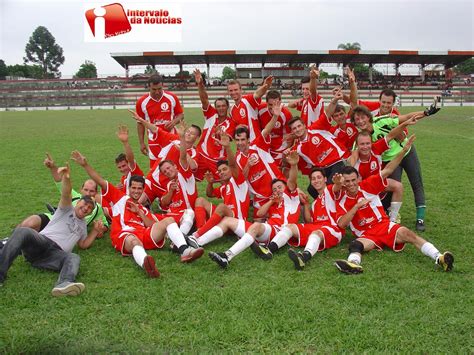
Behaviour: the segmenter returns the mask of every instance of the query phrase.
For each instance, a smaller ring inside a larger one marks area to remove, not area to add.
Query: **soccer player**
[[[227,99],[223,97],[215,99],[214,106],[210,104],[201,73],[197,68],[194,71],[195,80],[198,87],[199,95],[205,120],[201,138],[197,145],[197,162],[198,168],[195,174],[197,180],[202,181],[206,172],[211,172],[216,180],[220,179],[217,173],[217,162],[221,160],[226,160],[226,152],[223,146],[219,144],[219,136],[221,132],[233,136],[235,129],[235,122],[229,115],[229,103]]]
[[[101,229],[102,222],[96,221],[88,235],[85,217],[91,213],[95,207],[95,202],[89,195],[84,195],[72,206],[72,192],[69,164],[64,167],[57,169],[57,173],[61,180],[61,197],[57,209],[48,225],[39,233],[33,229],[24,227],[17,227],[0,252],[0,287],[4,283],[9,269],[15,259],[21,254],[34,268],[46,269],[60,272],[58,280],[51,292],[53,296],[76,296],[84,291],[86,285],[75,281],[78,273],[80,264],[80,256],[71,252],[76,244],[82,249],[88,249],[93,243]]]
[[[117,169],[122,173],[122,176],[120,182],[116,187],[122,190],[128,195],[127,187],[128,188],[130,177],[133,175],[143,176],[144,174],[138,165],[135,159],[133,151],[129,143],[129,134],[128,127],[124,125],[119,125],[118,127],[117,136],[124,148],[125,153],[121,153],[116,157],[115,161]]]
[[[168,131],[174,131],[175,126],[184,119],[184,114],[179,99],[175,94],[163,90],[163,81],[160,75],[155,74],[148,79],[149,93],[142,96],[136,103],[136,112],[141,118],[153,124]],[[145,128],[142,124],[137,124],[137,129],[141,152],[145,155],[148,155],[150,160],[150,169],[155,164],[156,156],[152,151],[148,149],[144,141]],[[151,134],[148,135],[149,143],[152,138]]]
[[[268,214],[269,217],[266,223],[255,222],[247,229],[245,234],[229,249],[223,253],[210,252],[208,256],[222,268],[227,268],[231,260],[236,256],[249,247],[253,245],[256,240],[259,243],[268,243],[273,240],[282,227],[288,224],[297,223],[300,215],[300,203],[299,194],[297,188],[297,179],[298,171],[297,167],[298,159],[298,155],[294,150],[285,157],[290,167],[288,181],[280,180],[276,180],[272,181],[272,188],[273,194],[270,200],[262,206],[258,213],[260,217]],[[257,246],[251,249],[264,259],[271,258],[266,249]]]
[[[381,116],[373,118],[371,112],[364,106],[358,106],[353,109],[351,116],[352,120],[359,130],[368,130],[372,135],[372,141],[374,142],[381,138],[385,137],[391,129],[415,116],[417,120],[437,113],[440,109],[434,104],[424,111],[411,112],[410,114],[395,116]],[[414,146],[412,146],[403,159],[400,165],[395,170],[391,178],[401,182],[402,169],[405,170],[414,194],[416,210],[416,229],[419,231],[425,231],[425,226],[424,222],[426,205],[420,165]],[[390,142],[390,149],[383,153],[382,158],[383,163],[385,164],[392,160],[401,150],[407,139],[403,134],[402,137]]]
[[[255,139],[255,132],[260,129],[260,125],[258,121],[258,107],[261,101],[261,99],[272,85],[273,77],[269,76],[264,79],[263,84],[252,94],[243,95],[241,84],[238,80],[230,80],[227,86],[227,90],[230,97],[234,100],[234,104],[231,108],[231,116],[237,126],[243,125],[248,127],[250,134],[250,139],[251,141]]]
[[[345,228],[349,225],[356,238],[349,244],[349,255],[347,260],[336,260],[335,265],[341,272],[349,274],[357,274],[363,271],[361,264],[361,253],[376,249],[381,250],[386,247],[396,251],[401,251],[406,243],[412,244],[424,254],[431,258],[446,271],[450,271],[453,267],[454,257],[450,252],[440,253],[436,247],[405,227],[391,222],[386,215],[378,195],[387,187],[387,179],[409,150],[414,139],[413,135],[408,140],[400,153],[381,170],[380,174],[374,175],[360,182],[359,174],[354,167],[345,167],[342,172],[344,179],[345,194],[340,199],[337,208],[337,223],[340,228]]]
[[[224,200],[216,208],[206,199],[201,197],[196,200],[196,224],[201,225],[204,212],[211,217],[193,234],[193,238],[198,238],[214,226],[218,224],[224,216],[234,217],[240,219],[247,219],[250,202],[249,189],[248,184],[244,176],[236,162],[234,153],[230,146],[230,136],[221,132],[218,142],[226,149],[228,161],[219,161],[217,164],[217,169],[222,186],[215,188],[213,186],[213,180],[209,178],[206,190],[207,197],[216,197]]]
[[[309,77],[306,77],[301,80],[301,85],[303,97],[288,104],[289,109],[290,108],[296,109],[301,112],[300,116],[303,123],[306,127],[310,126],[319,119],[319,118],[324,112],[324,101],[317,91],[317,81],[319,77],[319,71],[314,65],[310,70]]]
[[[100,221],[100,229],[97,238],[101,238],[108,229],[109,223],[106,218],[101,204],[95,203],[93,210],[85,218],[86,224],[89,230],[93,227],[96,221]],[[40,233],[49,223],[52,218],[54,210],[51,210],[50,213],[43,213],[29,216],[18,225],[18,227],[26,227],[31,228]],[[78,201],[84,196],[90,196],[95,202],[97,194],[97,185],[93,180],[89,179],[83,182],[83,184],[80,191],[71,190],[73,207],[75,207]],[[46,153],[46,157],[43,163],[45,167],[49,169],[59,191],[62,191],[62,186],[61,177],[58,172],[58,168],[55,163],[52,157],[49,153]]]
[[[143,269],[150,278],[158,278],[160,274],[151,255],[146,254],[145,249],[153,249],[162,248],[165,243],[165,234],[179,249],[182,262],[190,262],[202,256],[203,250],[195,249],[188,246],[181,231],[173,218],[153,215],[149,210],[140,205],[138,201],[144,190],[145,178],[138,176],[131,176],[129,190],[130,195],[126,195],[99,175],[89,164],[84,156],[79,151],[74,151],[71,156],[74,161],[83,167],[92,179],[102,188],[104,196],[113,203],[112,210],[113,215],[112,228],[110,235],[113,247],[124,256],[132,255],[135,262]]]

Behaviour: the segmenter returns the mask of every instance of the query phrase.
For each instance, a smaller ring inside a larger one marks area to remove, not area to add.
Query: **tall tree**
[[[469,59],[455,66],[454,68],[457,73],[464,74],[474,74],[474,59],[472,58]]]
[[[349,42],[347,43],[343,43],[339,44],[337,48],[339,49],[348,50],[360,50],[361,48],[361,47],[360,43],[356,42],[351,43]]]
[[[5,80],[8,73],[7,67],[4,61],[0,59],[0,80]]]
[[[228,66],[226,66],[223,68],[222,75],[222,80],[231,79],[235,79],[236,77],[236,70],[235,70]]]
[[[42,69],[44,78],[48,77],[50,73],[54,74],[56,76],[60,75],[58,70],[59,66],[63,64],[65,59],[63,55],[63,50],[56,42],[54,37],[45,26],[39,26],[34,31],[25,47],[26,57],[24,57],[24,63],[32,62],[40,65]]]
[[[78,71],[74,76],[76,78],[97,78],[97,69],[95,63],[91,61],[87,60],[85,60],[85,61],[80,67]]]

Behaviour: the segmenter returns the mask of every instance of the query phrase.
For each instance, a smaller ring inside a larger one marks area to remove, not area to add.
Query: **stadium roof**
[[[259,63],[263,65],[267,63],[288,63],[289,65],[301,63],[339,63],[346,64],[350,63],[383,64],[390,63],[399,65],[404,64],[442,64],[449,68],[474,56],[474,51],[432,51],[398,50],[372,51],[362,50],[282,50],[248,51],[222,50],[217,51],[176,52],[170,51],[161,51],[118,53],[111,53],[111,55],[120,65],[126,69],[132,66],[145,65],[165,65],[222,64],[242,64]]]

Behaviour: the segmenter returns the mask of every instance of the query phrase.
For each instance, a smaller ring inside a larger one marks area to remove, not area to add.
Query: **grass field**
[[[81,297],[57,299],[49,295],[58,274],[31,268],[21,256],[13,263],[4,287],[0,289],[0,353],[181,352],[278,352],[458,353],[473,353],[473,256],[472,249],[473,221],[473,197],[474,108],[445,108],[435,117],[422,121],[410,130],[417,135],[416,147],[422,163],[427,204],[426,231],[423,235],[440,249],[452,251],[456,259],[454,272],[444,273],[428,258],[409,246],[401,254],[372,252],[364,256],[364,274],[353,276],[341,275],[333,265],[334,259],[345,257],[350,239],[346,237],[340,246],[326,252],[318,253],[304,272],[296,272],[284,249],[270,262],[259,260],[249,250],[235,258],[228,270],[222,271],[206,256],[191,265],[180,264],[177,256],[167,250],[151,251],[162,274],[160,279],[149,280],[131,259],[121,257],[111,246],[108,236],[97,241],[91,249],[78,252],[81,257],[81,267],[78,280],[86,284],[86,292]],[[79,149],[105,178],[116,181],[120,178],[112,161],[122,148],[114,134],[118,123],[125,123],[134,131],[134,124],[124,110],[2,112],[0,119],[0,139],[2,146],[0,157],[0,236],[5,237],[27,215],[44,211],[44,202],[57,202],[58,194],[47,169],[42,166],[45,151],[50,152],[59,164],[67,160],[72,150]],[[412,229],[416,220],[410,187],[407,183],[401,221]],[[235,241],[231,236],[208,246],[206,250],[223,251]],[[86,176],[79,166],[72,164],[73,185],[78,188]],[[199,109],[186,109],[186,121],[202,124]],[[147,165],[145,157],[141,155],[137,157],[142,167]],[[133,133],[132,146],[138,151],[137,137]],[[300,184],[306,188],[307,182],[300,177]]]

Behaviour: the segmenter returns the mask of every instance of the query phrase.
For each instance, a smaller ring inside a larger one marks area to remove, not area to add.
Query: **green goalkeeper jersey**
[[[397,116],[386,115],[386,116],[373,117],[372,127],[373,125],[372,141],[374,142],[382,138],[386,137],[391,130],[399,125],[399,120]],[[382,154],[382,161],[388,162],[394,159],[402,150],[408,139],[406,136],[401,142],[396,139],[392,139],[389,143],[389,149]],[[409,153],[408,151],[405,155]]]

